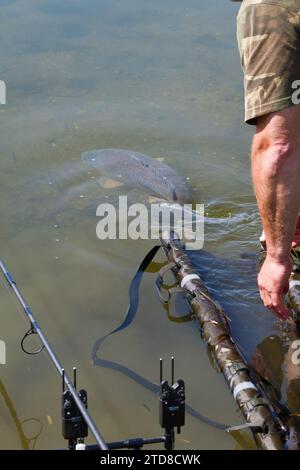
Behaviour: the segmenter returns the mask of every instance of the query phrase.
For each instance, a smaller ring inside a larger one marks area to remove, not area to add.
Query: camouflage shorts
[[[238,16],[237,27],[237,35],[242,65],[245,79],[245,121],[254,125],[257,117],[278,111],[297,103],[295,99],[295,93],[299,90],[300,70],[300,0],[243,0]]]

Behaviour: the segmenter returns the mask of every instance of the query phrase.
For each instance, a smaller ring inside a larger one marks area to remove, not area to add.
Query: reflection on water
[[[234,334],[249,359],[266,338],[275,335],[281,340],[274,318],[261,307],[256,288],[254,259],[260,227],[250,182],[248,155],[251,131],[243,126],[242,81],[235,41],[235,18],[237,6],[221,0],[197,1],[88,0],[25,2],[0,0],[2,14],[0,79],[7,83],[7,105],[0,107],[1,134],[0,159],[1,255],[12,270],[65,367],[78,366],[80,385],[88,389],[90,408],[106,439],[111,440],[140,435],[151,436],[159,434],[156,395],[114,370],[96,368],[90,361],[91,349],[96,340],[119,323],[128,301],[128,285],[140,260],[153,243],[144,241],[98,241],[95,234],[96,221],[95,210],[100,201],[116,202],[121,189],[102,188],[96,172],[86,167],[79,157],[83,151],[95,148],[129,148],[163,160],[189,181],[194,201],[204,203],[207,220],[205,254],[193,253],[193,257],[213,293],[228,313]],[[214,421],[235,424],[240,421],[231,397],[221,377],[211,367],[193,322],[181,323],[171,322],[155,295],[153,285],[155,273],[147,273],[142,282],[139,312],[133,325],[103,347],[103,358],[123,364],[152,383],[157,383],[159,357],[176,356],[178,375],[186,380],[188,403]],[[36,443],[36,448],[59,448],[63,446],[60,430],[60,383],[44,355],[29,359],[20,352],[19,342],[27,325],[1,286],[1,337],[7,343],[7,366],[1,366],[1,377],[21,421],[32,415],[42,423],[43,431]],[[179,449],[211,448],[228,449],[245,446],[220,430],[214,430],[189,415],[186,427],[176,443]],[[14,421],[0,396],[2,448],[17,448],[21,446]],[[145,196],[135,189],[127,195],[134,201],[143,201]],[[280,343],[271,354],[282,357]],[[285,366],[278,365],[285,377]],[[286,385],[282,379],[282,397]]]
[[[38,438],[43,430],[43,426],[39,420],[35,418],[27,418],[22,421],[21,422],[19,418],[9,394],[5,387],[4,383],[0,379],[0,395],[5,405],[6,411],[10,416],[14,426],[19,439],[19,441],[23,450],[31,450],[35,449]]]

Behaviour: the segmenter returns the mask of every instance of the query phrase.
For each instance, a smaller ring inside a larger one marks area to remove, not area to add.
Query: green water
[[[212,254],[204,265],[199,261],[212,291],[232,318],[233,330],[250,359],[260,341],[275,331],[273,316],[261,307],[257,294],[253,259],[240,257],[242,253],[255,253],[260,227],[249,175],[249,149],[252,131],[243,124],[242,78],[235,38],[236,5],[220,0],[198,1],[160,0],[77,0],[1,1],[1,47],[0,78],[7,84],[7,105],[0,105],[0,163],[1,253],[67,370],[78,367],[78,384],[88,389],[90,410],[107,441],[138,436],[152,437],[160,434],[157,399],[153,393],[118,372],[92,366],[90,356],[94,341],[120,323],[128,301],[128,286],[139,262],[153,243],[144,241],[99,241],[96,236],[96,207],[101,202],[114,202],[118,192],[99,187],[97,173],[89,170],[80,159],[81,152],[95,148],[116,147],[133,149],[154,157],[160,157],[190,181],[194,200],[204,204],[207,216],[205,249]],[[119,362],[153,382],[158,382],[158,358],[176,356],[176,373],[186,381],[188,403],[201,413],[222,423],[238,424],[241,420],[221,375],[212,368],[194,323],[179,324],[170,322],[156,296],[153,285],[155,274],[146,274],[143,281],[138,317],[131,327],[108,341],[103,348],[103,357]],[[7,365],[1,365],[0,404],[1,449],[23,447],[14,422],[34,418],[41,423],[42,431],[35,443],[36,448],[61,448],[64,444],[60,429],[60,382],[45,354],[33,357],[23,355],[19,346],[22,335],[29,326],[2,284],[0,290],[0,336],[7,344]],[[187,415],[187,423],[177,442],[177,449],[235,449],[241,447],[232,437]],[[30,437],[39,431],[38,421],[24,422],[24,433]],[[12,405],[18,416],[12,417]]]

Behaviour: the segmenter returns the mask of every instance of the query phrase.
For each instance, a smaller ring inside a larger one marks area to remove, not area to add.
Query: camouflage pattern
[[[290,306],[293,313],[293,317],[300,327],[300,246],[298,246],[291,250],[291,256],[293,264],[293,270],[290,277],[289,286],[289,290],[287,298],[289,306]]]
[[[237,27],[237,34],[242,66],[244,72],[245,94],[245,121],[254,125],[257,117],[281,110],[294,104],[291,97],[295,90],[292,86],[293,82],[300,79],[300,0],[243,0],[238,14]]]
[[[291,250],[291,255],[293,263],[293,269],[299,271],[299,275],[300,273],[300,247],[298,244],[296,247]]]
[[[294,320],[298,323],[300,320],[300,273],[297,271],[293,271],[290,278],[289,287],[289,291],[287,297],[287,302],[292,311]]]

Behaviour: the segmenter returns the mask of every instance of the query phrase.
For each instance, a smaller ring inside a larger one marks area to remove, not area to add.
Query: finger
[[[273,306],[272,302],[271,297],[268,292],[264,288],[260,288],[260,295],[262,300],[265,307],[270,309],[274,307]]]
[[[280,320],[286,320],[291,316],[290,312],[284,304],[282,300],[282,296],[279,294],[273,294],[269,293],[266,289],[260,288],[260,294],[265,307],[272,310]]]
[[[290,316],[290,312],[288,308],[286,306],[283,301],[282,295],[281,295],[277,293],[274,293],[270,295],[272,306],[272,308],[279,318],[283,319],[284,320],[288,319]]]

